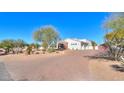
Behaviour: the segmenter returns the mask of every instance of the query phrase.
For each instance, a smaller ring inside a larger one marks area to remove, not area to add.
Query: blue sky
[[[103,42],[104,31],[103,30],[102,26],[101,26],[106,16],[108,16],[108,13],[102,12],[84,12],[80,13],[76,12],[74,13],[68,12],[64,13],[51,13],[53,12],[45,13],[41,12],[37,13],[36,12],[32,13],[28,12],[22,13],[17,12],[15,13],[10,12],[12,13],[0,13],[0,40],[7,39],[22,39],[29,43],[35,42],[34,41],[32,38],[32,33],[38,29],[39,28],[45,25],[52,25],[57,28],[58,32],[59,32],[62,39],[67,38],[79,38],[83,39],[85,38],[91,40],[93,40],[100,44],[101,43]]]

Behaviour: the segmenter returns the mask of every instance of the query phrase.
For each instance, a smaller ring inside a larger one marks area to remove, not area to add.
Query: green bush
[[[49,53],[55,52],[55,49],[51,48],[50,48],[46,51]]]
[[[26,54],[29,55],[32,53],[32,47],[30,46],[29,45],[26,51]]]

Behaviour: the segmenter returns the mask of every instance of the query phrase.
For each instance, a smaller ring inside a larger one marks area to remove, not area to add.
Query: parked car
[[[2,49],[0,49],[0,55],[5,55],[6,54],[6,50]]]

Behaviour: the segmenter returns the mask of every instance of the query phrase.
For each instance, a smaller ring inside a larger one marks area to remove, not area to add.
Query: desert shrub
[[[55,49],[51,48],[50,48],[46,51],[49,53],[55,52]]]
[[[115,14],[111,14],[111,15],[107,17],[109,18],[105,21],[104,26],[106,33],[104,37],[106,46],[108,47],[108,50],[109,56],[111,59],[119,61],[120,57],[123,56],[124,50],[123,51],[124,43],[124,13],[113,13]]]
[[[30,46],[29,45],[26,51],[26,54],[29,55],[32,53],[32,47]]]
[[[46,49],[42,49],[43,54],[47,53],[46,52]]]

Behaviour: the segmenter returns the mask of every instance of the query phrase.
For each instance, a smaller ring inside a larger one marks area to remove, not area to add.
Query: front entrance
[[[68,48],[67,45],[67,43],[59,43],[58,46],[59,51],[60,50],[64,50]]]

